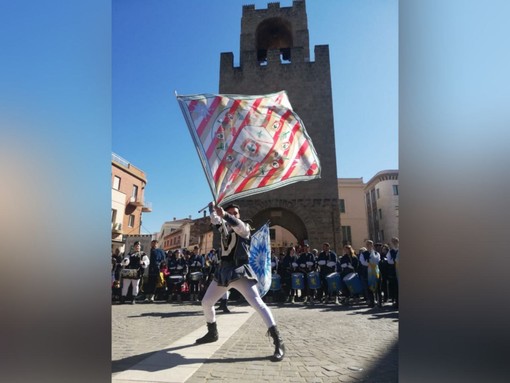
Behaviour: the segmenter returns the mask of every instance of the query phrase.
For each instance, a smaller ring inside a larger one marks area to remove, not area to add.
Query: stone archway
[[[304,240],[308,239],[308,232],[306,226],[301,218],[297,214],[290,210],[284,208],[275,208],[270,208],[264,209],[256,213],[252,218],[253,226],[257,228],[261,226],[269,220],[271,226],[278,225],[288,230],[297,240],[301,244]]]

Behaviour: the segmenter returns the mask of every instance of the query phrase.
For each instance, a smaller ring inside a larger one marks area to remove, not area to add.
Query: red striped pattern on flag
[[[282,92],[260,96],[207,95],[177,96],[178,101],[188,112],[183,112],[203,165],[216,202],[231,201],[238,194],[245,196],[277,188],[295,182],[320,178],[320,163],[314,148],[299,117],[293,113],[286,92]]]

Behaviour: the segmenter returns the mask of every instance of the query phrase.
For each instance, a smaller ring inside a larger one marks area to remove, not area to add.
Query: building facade
[[[141,232],[142,218],[142,213],[151,212],[151,205],[144,202],[144,193],[147,182],[145,173],[131,164],[126,160],[116,154],[112,153],[112,214],[111,218],[112,230],[112,252],[119,248],[121,252],[129,251],[126,247],[126,239],[128,235],[139,235]]]
[[[158,236],[159,240],[159,244],[162,249],[166,251],[174,251],[178,249],[186,249],[191,250],[198,245],[200,254],[205,254],[213,248],[213,232],[209,217],[201,217],[203,218],[193,219],[189,218],[170,221],[164,223]]]
[[[338,178],[338,186],[340,201],[339,201],[341,221],[341,225],[343,244],[351,244],[356,251],[363,246],[368,238],[368,223],[366,206],[365,201],[365,188],[366,184],[363,182],[363,178]]]
[[[399,195],[398,170],[384,170],[376,174],[366,185],[364,190],[365,194],[365,201],[367,213],[369,238],[376,242],[389,243],[392,237],[398,237],[399,233]]]
[[[309,36],[305,1],[294,0],[291,7],[281,7],[279,2],[268,3],[267,9],[255,9],[255,5],[245,5],[242,10],[239,67],[234,66],[233,52],[221,53],[219,92],[229,94],[260,95],[285,90],[294,109],[303,122],[318,154],[321,164],[321,178],[305,182],[299,182],[268,192],[236,200],[241,207],[242,217],[252,219],[256,228],[269,221],[290,231],[300,244],[307,242],[313,247],[320,248],[323,242],[330,242],[334,249],[342,245],[341,239],[334,124],[333,117],[329,45],[314,46],[315,61],[310,60]]]

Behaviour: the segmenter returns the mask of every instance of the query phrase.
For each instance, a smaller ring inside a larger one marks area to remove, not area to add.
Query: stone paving
[[[381,383],[398,382],[398,312],[390,306],[370,309],[363,305],[358,305],[348,308],[331,304],[317,304],[313,306],[297,303],[283,305],[269,304],[284,340],[287,350],[285,359],[279,363],[272,363],[268,358],[274,350],[271,338],[266,336],[266,330],[262,320],[256,313],[251,314],[215,352],[200,364],[195,372],[185,381],[191,383],[238,382],[366,382]],[[134,366],[155,355],[194,331],[205,334],[205,324],[200,305],[186,302],[181,304],[169,304],[162,301],[151,304],[141,303],[133,305],[112,305],[112,375],[115,382],[122,382],[115,378],[123,371],[128,371]],[[253,311],[247,304],[234,302],[230,306],[232,314],[217,313],[218,327],[228,325],[230,318]],[[163,378],[158,378],[160,382],[183,381]]]

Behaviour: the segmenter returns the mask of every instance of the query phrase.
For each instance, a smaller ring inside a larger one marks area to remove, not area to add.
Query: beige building
[[[356,251],[363,246],[365,241],[368,237],[368,227],[367,214],[365,200],[365,184],[362,178],[339,178],[338,181],[339,200],[342,236],[344,244],[351,244]],[[334,249],[340,254],[342,254],[342,249]]]
[[[398,170],[384,170],[376,174],[366,185],[364,190],[365,194],[365,201],[367,212],[369,238],[376,242],[389,243],[392,237],[399,235],[399,216],[398,212],[399,206],[399,195]]]
[[[119,248],[121,252],[126,251],[125,246],[126,237],[130,235],[138,235],[141,233],[142,213],[152,211],[151,205],[144,202],[144,192],[147,181],[144,172],[137,168],[121,157],[112,152],[112,213],[111,217],[112,233],[112,252]]]
[[[164,222],[157,237],[158,237],[158,246],[165,251],[171,250],[175,250],[183,247],[183,244],[185,241],[186,230],[181,228],[187,223],[192,222],[191,218],[179,219],[173,218],[173,220]],[[189,236],[189,229],[188,232],[188,238]]]
[[[213,248],[213,233],[209,217],[205,217],[197,219],[192,219],[190,218],[168,221],[162,225],[159,235],[158,235],[160,247],[165,251],[181,249],[193,250],[194,246],[198,246],[200,254],[205,254]]]

